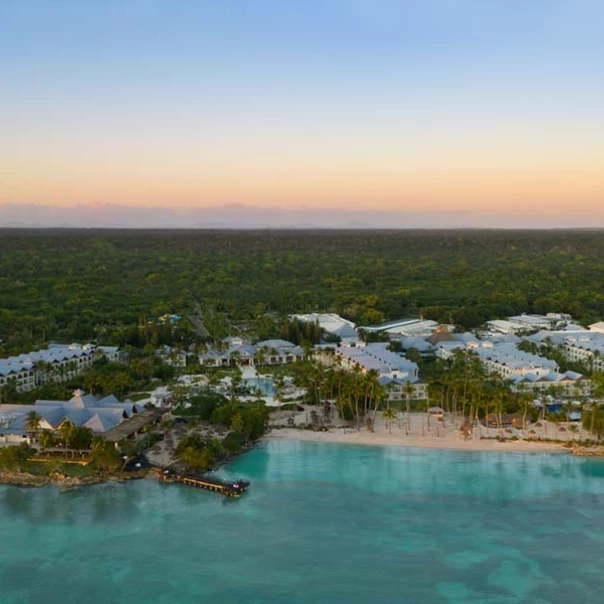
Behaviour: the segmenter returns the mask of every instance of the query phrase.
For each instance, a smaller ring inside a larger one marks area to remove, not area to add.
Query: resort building
[[[564,373],[552,372],[540,377],[534,374],[529,374],[512,376],[510,379],[514,391],[530,390],[532,392],[537,392],[543,395],[556,395],[563,398],[582,397],[590,396],[592,391],[590,379],[579,373],[568,371]]]
[[[86,427],[98,434],[102,434],[112,429],[123,421],[144,410],[142,406],[128,400],[121,402],[113,395],[101,398],[76,390],[69,401],[37,400],[34,405],[18,405],[4,404],[0,405],[0,443],[10,443],[29,442],[28,432],[26,426],[28,413],[33,411],[40,417],[39,430],[46,430],[57,431],[68,420],[78,427]]]
[[[392,341],[400,342],[401,350],[404,354],[410,350],[415,350],[423,357],[434,357],[436,353],[436,349],[433,343],[432,343],[423,337],[415,336],[404,336],[400,337],[391,337]]]
[[[118,363],[123,363],[127,362],[128,357],[127,353],[121,350],[116,346],[96,346],[96,352],[100,355],[106,358],[109,362]]]
[[[469,344],[467,350],[477,355],[483,363],[487,374],[496,373],[507,379],[513,376],[522,376],[530,374],[538,377],[542,377],[558,370],[558,366],[555,361],[530,353],[519,350],[515,343],[503,343],[497,344],[487,341],[476,344]]]
[[[350,371],[359,370],[363,373],[376,372],[380,383],[387,388],[388,395],[390,400],[403,400],[406,396],[410,383],[413,399],[425,400],[427,396],[427,386],[418,376],[418,365],[414,362],[410,361],[400,354],[390,351],[387,343],[375,343],[369,344],[359,343],[356,347],[327,345],[318,348],[317,357],[325,364],[331,366],[339,365],[343,368]]]
[[[576,325],[568,325],[563,329],[554,331],[546,330],[540,331],[535,334],[524,336],[523,339],[533,342],[538,345],[550,344],[558,347],[566,359],[572,362],[581,364],[593,371],[604,371],[604,323],[594,323],[588,330]]]
[[[581,363],[593,370],[603,372],[604,370],[604,333],[597,331],[586,331],[579,334],[566,335],[560,347],[564,355],[568,360]]]
[[[79,344],[75,343],[70,345],[50,344],[49,348],[0,359],[0,388],[12,381],[20,392],[31,390],[48,382],[59,382],[71,379],[92,365],[94,361],[106,354],[104,348],[98,348],[91,344]],[[109,355],[117,354],[113,348],[109,347]]]
[[[390,401],[399,401],[406,400],[407,392],[410,392],[412,400],[427,400],[428,397],[427,384],[418,377],[394,378],[383,376],[378,380],[386,389]]]
[[[366,326],[361,329],[367,332],[383,332],[391,335],[406,336],[428,336],[434,332],[441,325],[437,322],[432,320],[416,319],[400,319],[402,320],[391,321],[380,325],[370,326]]]
[[[113,362],[122,362],[126,359],[124,353],[115,347],[73,343],[69,345],[50,343],[49,348],[0,359],[0,389],[13,381],[18,392],[28,391],[50,382],[62,382],[73,378],[89,367],[98,359],[104,357]]]
[[[410,377],[418,378],[418,367],[416,363],[408,360],[404,356],[388,350],[388,343],[373,343],[354,347],[337,347],[329,346],[323,347],[323,357],[326,349],[330,348],[338,362],[345,368],[351,370],[359,369],[364,373],[375,371],[382,377],[388,377],[392,379],[398,379]]]
[[[487,374],[497,374],[509,382],[513,390],[529,389],[544,392],[550,392],[557,391],[560,396],[588,396],[591,391],[590,380],[581,374],[569,371],[561,374],[555,361],[518,349],[517,345],[512,342],[494,343],[490,341],[477,343],[469,342],[466,349],[480,358]]]
[[[525,331],[544,330],[544,329],[551,330],[561,328],[572,320],[572,316],[564,313],[548,313],[547,315],[525,314],[511,316],[506,320],[491,320],[486,323],[488,329],[493,332],[508,334],[512,334]]]
[[[199,363],[207,367],[269,365],[282,365],[304,360],[306,356],[305,350],[286,340],[277,339],[262,341],[254,345],[245,343],[241,338],[230,338],[222,342],[221,348],[214,348],[199,356]]]
[[[172,367],[178,368],[182,368],[186,367],[188,355],[187,352],[171,346],[165,345],[156,350],[155,355],[162,360],[163,363]]]

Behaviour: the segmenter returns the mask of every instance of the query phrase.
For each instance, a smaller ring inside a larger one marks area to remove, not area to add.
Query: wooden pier
[[[246,490],[250,483],[240,479],[236,481],[228,481],[216,478],[206,476],[200,477],[173,473],[168,470],[157,470],[158,480],[169,483],[179,483],[194,487],[217,492],[229,497],[239,497]]]

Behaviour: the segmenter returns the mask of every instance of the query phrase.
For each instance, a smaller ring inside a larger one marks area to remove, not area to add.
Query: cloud
[[[331,208],[316,209],[312,208],[279,209],[237,204],[187,209],[175,209],[164,207],[147,207],[112,204],[83,204],[71,207],[28,204],[5,203],[0,205],[0,227],[63,228],[224,228],[240,229],[251,228],[323,228],[347,229],[362,228],[373,229],[446,228],[523,228],[604,227],[604,219],[585,216],[531,215],[502,216],[494,214],[463,211],[423,212],[353,210]]]

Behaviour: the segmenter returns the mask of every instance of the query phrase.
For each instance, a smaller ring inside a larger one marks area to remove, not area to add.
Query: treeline
[[[14,230],[0,230],[0,336],[6,351],[53,339],[113,343],[116,336],[122,342],[137,346],[150,342],[168,343],[163,333],[148,333],[140,327],[140,318],[174,313],[187,317],[196,312],[226,317],[240,325],[250,325],[260,316],[282,317],[292,312],[333,311],[364,325],[405,316],[420,316],[472,328],[489,319],[522,312],[566,311],[587,324],[604,316],[604,239],[598,231],[156,231]],[[202,327],[184,325],[176,337],[198,338]],[[270,321],[262,330],[271,331]]]
[[[206,469],[210,468],[230,455],[238,453],[248,444],[260,438],[265,432],[269,414],[269,409],[262,404],[254,405],[246,404],[240,405],[215,392],[207,391],[190,398],[189,405],[186,409],[176,409],[173,414],[198,419],[229,430],[224,439],[205,437],[198,434],[190,434],[181,439],[176,451],[179,459],[189,467],[197,469]]]
[[[321,341],[323,333],[321,328],[318,322],[303,321],[296,319],[285,321],[282,325],[280,336],[283,339],[299,345],[305,343],[316,345]]]

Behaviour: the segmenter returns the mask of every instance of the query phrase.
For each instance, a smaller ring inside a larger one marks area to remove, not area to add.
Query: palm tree
[[[37,386],[46,383],[51,367],[50,363],[42,360],[38,360],[40,361],[36,361],[35,366],[37,377],[36,382]]]
[[[103,451],[107,442],[101,435],[96,435],[92,438],[91,445],[91,449],[93,453],[97,453]]]
[[[282,376],[278,376],[275,380],[274,383],[276,390],[275,396],[274,398],[281,404],[283,401],[285,390],[286,385],[285,380]]]
[[[383,412],[383,416],[386,421],[386,424],[388,431],[389,436],[391,433],[391,420],[393,420],[397,418],[397,414],[395,410],[389,407]]]
[[[532,403],[533,397],[532,393],[528,392],[522,392],[520,396],[520,400],[523,404],[522,428],[525,439],[526,437],[526,426],[527,428],[526,419],[527,415],[530,404]]]
[[[42,418],[35,410],[31,410],[26,416],[25,428],[30,434],[30,438],[35,442],[36,438],[36,434],[40,427]]]
[[[51,430],[45,429],[41,431],[41,432],[38,438],[40,444],[43,449],[47,449],[52,448],[55,444],[55,437]]]
[[[413,387],[410,381],[406,381],[404,390],[406,402],[406,434],[408,435],[410,432],[410,418],[411,402],[414,391]]]
[[[66,419],[62,423],[59,428],[59,432],[61,436],[61,439],[65,448],[69,446],[75,425],[70,419]]]

